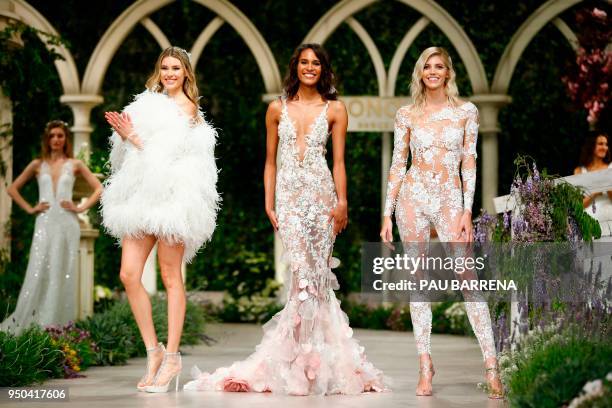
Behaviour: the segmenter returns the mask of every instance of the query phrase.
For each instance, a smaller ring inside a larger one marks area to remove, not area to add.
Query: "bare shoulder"
[[[26,170],[31,170],[38,171],[43,162],[43,160],[39,158],[38,158],[31,161],[26,168]]]
[[[272,118],[276,118],[280,117],[281,112],[282,108],[282,104],[280,98],[276,98],[268,104],[267,115],[270,116],[270,114]]]
[[[70,159],[69,159],[72,163],[75,170],[80,171],[84,168],[86,168],[87,167],[85,163],[82,160],[78,159],[72,158]]]
[[[581,167],[577,167],[574,169],[574,173],[573,173],[574,175],[579,174],[583,173],[582,172],[582,171]]]
[[[189,99],[186,105],[186,110],[189,114],[191,118],[192,117],[196,116],[198,112],[198,108],[195,103],[190,100]]]
[[[347,109],[343,101],[339,100],[331,100],[333,101],[329,101],[329,106],[328,111],[330,115],[330,117],[335,118],[343,118],[348,117],[347,110]]]

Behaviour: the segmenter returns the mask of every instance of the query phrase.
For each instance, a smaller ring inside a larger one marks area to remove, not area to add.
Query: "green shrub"
[[[77,327],[88,331],[97,346],[96,354],[95,365],[109,365],[124,364],[130,356],[137,354],[136,346],[138,339],[138,331],[134,331],[131,323],[133,319],[129,305],[126,301],[117,303],[107,310],[101,313],[97,313],[82,321],[77,322]]]
[[[605,377],[611,368],[612,343],[611,339],[586,336],[574,327],[565,328],[559,332],[554,326],[527,337],[527,338],[517,346],[517,350],[505,354],[500,360],[502,368],[502,376],[511,406],[544,408],[562,406],[579,394],[584,384],[592,380]]]
[[[64,354],[54,345],[50,335],[37,326],[32,326],[17,336],[7,332],[0,331],[0,387],[10,387],[25,386],[35,383],[39,383],[49,378],[58,378],[64,375],[63,366]]]
[[[77,322],[78,327],[89,332],[97,346],[96,355],[96,365],[109,365],[124,364],[131,357],[146,355],[145,347],[141,339],[138,327],[133,317],[129,304],[125,299],[117,302],[101,313],[97,313],[83,321]],[[183,345],[198,344],[203,336],[206,318],[203,308],[187,300],[186,317],[181,340]],[[154,325],[158,336],[158,340],[164,343],[167,341],[167,302],[158,296],[151,298]]]

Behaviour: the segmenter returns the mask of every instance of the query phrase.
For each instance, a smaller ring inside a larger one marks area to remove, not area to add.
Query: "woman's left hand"
[[[348,207],[346,202],[339,202],[334,209],[332,209],[329,215],[329,222],[333,222],[333,226],[334,234],[337,235],[345,229],[348,223]]]
[[[472,213],[469,211],[464,211],[462,216],[460,220],[459,231],[459,240],[463,242],[473,242],[473,234],[472,217]]]
[[[79,213],[83,211],[71,201],[65,200],[64,200],[60,202],[61,207],[68,211],[74,212],[75,213]]]

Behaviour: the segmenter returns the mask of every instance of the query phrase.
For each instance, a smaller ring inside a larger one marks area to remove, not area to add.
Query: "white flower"
[[[601,392],[602,388],[602,381],[603,380],[600,379],[589,382],[587,382],[584,386],[582,390],[588,394],[593,394]]]

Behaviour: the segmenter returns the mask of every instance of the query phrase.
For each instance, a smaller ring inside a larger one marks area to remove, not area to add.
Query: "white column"
[[[7,255],[10,255],[10,232],[4,229],[9,226],[12,206],[12,201],[7,192],[7,188],[12,182],[12,158],[13,154],[12,141],[12,104],[10,99],[4,95],[0,87],[0,159],[4,168],[4,175],[0,179],[0,248],[8,250]]]
[[[99,235],[99,231],[96,229],[84,227],[82,225],[79,249],[78,271],[79,275],[78,288],[79,293],[78,318],[83,319],[93,314],[93,307],[94,301],[93,297],[94,277],[93,269],[94,263],[94,244],[95,240]]]
[[[13,140],[12,129],[13,118],[12,107],[12,103],[8,96],[4,94],[2,88],[0,88],[0,160],[5,167],[3,177],[0,177],[0,249],[7,249],[7,253],[10,257],[10,242],[9,238],[10,232],[4,229],[9,226],[12,207],[12,201],[10,197],[7,193],[7,187],[12,183],[13,151],[12,144]],[[0,1],[0,30],[4,30],[9,24],[20,20],[19,16],[15,14],[14,3]],[[18,48],[23,47],[24,44],[19,35],[13,34],[12,37],[7,39],[9,47]]]
[[[511,102],[511,97],[507,95],[495,94],[481,94],[474,95],[469,99],[478,106],[480,117],[480,121],[481,147],[482,163],[481,172],[482,194],[482,207],[489,213],[495,213],[493,200],[498,194],[498,165],[499,161],[498,142],[497,136],[500,131],[498,120],[499,109],[503,106]]]
[[[79,253],[79,318],[90,316],[93,312],[94,268],[94,246],[95,240],[99,235],[99,231],[91,227],[86,216],[79,217],[81,230]],[[74,135],[73,151],[75,156],[81,155],[85,162],[88,162],[90,153],[90,135],[93,130],[90,123],[91,109],[104,101],[101,95],[72,94],[60,96],[60,102],[68,105],[72,109],[74,120],[72,131]],[[91,193],[89,186],[82,185],[79,191],[75,191],[75,200]]]
[[[72,110],[74,118],[74,124],[71,130],[74,135],[74,140],[73,149],[75,156],[82,154],[84,160],[88,162],[90,153],[90,135],[93,130],[90,121],[91,109],[103,102],[103,97],[99,95],[87,94],[65,94],[60,97],[60,102],[69,106]]]
[[[144,271],[142,276],[141,281],[147,292],[151,295],[155,295],[157,292],[157,245],[156,243],[148,257],[145,264]]]

